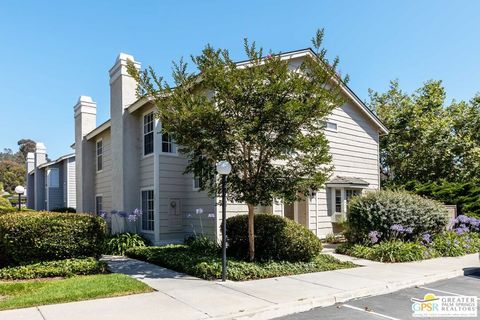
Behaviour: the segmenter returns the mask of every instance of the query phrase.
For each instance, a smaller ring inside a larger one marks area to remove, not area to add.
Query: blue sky
[[[479,1],[357,1],[245,1],[152,1],[42,1],[0,0],[0,149],[7,148],[17,149],[16,142],[23,137],[45,142],[50,158],[54,158],[72,151],[69,147],[74,140],[73,107],[79,95],[90,95],[97,103],[98,111],[97,122],[101,123],[109,117],[109,95],[108,72],[119,52],[130,53],[145,66],[151,65],[161,74],[170,75],[171,61],[200,51],[206,43],[229,50],[234,58],[240,60],[245,58],[242,51],[242,38],[247,37],[265,48],[278,52],[298,49],[310,46],[310,40],[318,26],[326,29],[325,45],[331,57],[338,55],[341,60],[340,71],[350,74],[350,86],[362,100],[368,99],[368,88],[385,92],[391,79],[399,79],[402,89],[412,91],[428,79],[443,79],[449,99],[469,99],[480,90],[480,40]]]

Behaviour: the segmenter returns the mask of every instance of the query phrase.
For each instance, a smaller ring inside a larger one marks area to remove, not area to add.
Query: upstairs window
[[[174,153],[174,148],[173,143],[171,137],[168,133],[162,133],[162,152],[165,153]]]
[[[325,121],[322,123],[325,130],[332,131],[336,132],[338,129],[338,127],[336,123],[328,121]]]
[[[153,112],[152,112],[145,115],[144,114],[143,123],[143,154],[146,155],[152,154],[154,150],[154,116]]]
[[[98,140],[96,143],[96,158],[97,172],[100,171],[102,171],[103,167],[103,142],[102,140]]]
[[[198,191],[202,186],[202,183],[200,177],[196,176],[193,179],[193,189],[194,191]]]

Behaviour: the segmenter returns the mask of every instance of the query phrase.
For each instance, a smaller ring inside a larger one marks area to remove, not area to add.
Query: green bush
[[[412,228],[405,240],[419,238],[423,233],[436,234],[445,229],[448,222],[448,212],[444,205],[436,201],[428,199],[403,191],[399,191],[384,190],[382,191],[370,192],[360,197],[355,197],[351,199],[348,208],[347,229],[346,236],[350,243],[368,243],[368,236],[371,231],[377,231],[380,235],[380,241],[390,240],[395,239],[396,233],[390,228],[394,225],[400,225],[406,228]]]
[[[156,247],[135,248],[127,250],[127,256],[137,259],[145,261],[201,278],[209,280],[221,278],[221,268],[222,264],[220,256],[205,255],[199,254],[185,245],[168,245],[170,246]],[[341,262],[331,256],[321,254],[308,262],[269,261],[265,262],[251,262],[241,261],[229,258],[227,262],[227,277],[229,280],[240,281],[290,275],[355,267],[354,263],[346,262]]]
[[[30,279],[54,277],[68,277],[76,275],[85,275],[107,273],[108,271],[106,263],[99,261],[91,257],[90,258],[78,259],[69,259],[52,261],[48,261],[32,264],[13,267],[8,267],[0,269],[0,279],[7,280],[13,280]]]
[[[392,241],[386,241],[370,246],[358,244],[345,244],[338,247],[336,253],[345,254],[359,258],[376,261],[393,263],[398,262],[403,262],[418,261],[431,258],[438,256],[438,253],[433,249],[428,248],[418,243],[412,242],[405,242],[397,240]]]
[[[191,236],[185,239],[185,245],[189,246],[191,250],[198,254],[205,255],[215,255],[220,253],[221,248],[217,242],[208,237],[204,236]]]
[[[72,258],[95,257],[99,256],[103,248],[106,227],[105,223],[101,218],[84,214],[68,214],[44,212],[28,212],[24,213],[11,213],[0,216],[0,252],[2,260],[8,264],[15,265],[46,261]]]
[[[76,213],[76,209],[75,208],[67,207],[62,207],[58,208],[55,208],[49,211],[51,211],[51,212],[68,213]]]
[[[457,205],[458,215],[463,214],[480,218],[480,185],[475,182],[465,182],[461,183],[457,182],[450,182],[442,180],[442,181],[427,183],[420,183],[413,181],[408,183],[403,187],[407,190],[426,197],[440,201],[446,204]]]
[[[8,199],[1,197],[0,198],[0,214],[14,212],[17,210],[16,208],[12,206]]]
[[[261,261],[273,260],[284,261],[310,261],[320,253],[322,249],[322,242],[312,232],[305,227],[289,219],[274,215],[268,214],[257,214],[255,217],[255,259]],[[227,237],[229,254],[239,259],[244,260],[248,258],[248,215],[238,215],[227,219]]]
[[[138,247],[144,247],[147,245],[148,241],[141,236],[140,235],[126,232],[127,233],[121,233],[110,236],[106,238],[105,243],[104,250],[103,254],[116,255],[124,255],[127,249]]]
[[[432,243],[428,245],[438,252],[440,256],[447,256],[451,257],[460,256],[468,254],[480,252],[480,237],[478,233],[469,232],[469,233],[458,234],[454,232],[447,232],[435,236]]]

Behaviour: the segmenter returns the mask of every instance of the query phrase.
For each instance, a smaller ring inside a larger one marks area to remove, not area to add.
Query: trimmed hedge
[[[28,212],[24,213],[11,213],[0,216],[0,260],[10,265],[26,264],[43,261],[90,257],[98,257],[102,252],[106,228],[104,220],[98,217],[84,214],[68,214],[45,212]]]
[[[68,213],[76,213],[76,209],[75,208],[67,207],[61,207],[59,208],[55,208],[50,210],[51,212]]]
[[[220,256],[204,255],[197,252],[185,245],[168,245],[170,246],[156,247],[134,248],[127,250],[127,256],[140,260],[155,264],[194,276],[209,280],[217,279],[221,278],[221,270],[222,262]],[[229,280],[240,281],[308,273],[355,267],[354,263],[348,262],[341,262],[331,256],[320,254],[309,262],[268,261],[266,262],[251,262],[241,261],[229,258],[227,261],[227,277]]]
[[[13,267],[8,267],[0,269],[0,279],[7,280],[35,279],[39,278],[56,277],[70,277],[76,275],[87,275],[108,273],[107,264],[90,257],[91,258],[79,259],[69,259],[52,261],[48,261],[32,264]]]
[[[282,261],[310,261],[320,253],[322,249],[322,242],[310,230],[292,220],[278,216],[269,214],[257,214],[255,217],[255,259],[259,261],[275,260]],[[229,254],[239,259],[244,260],[248,259],[248,215],[238,215],[227,219],[227,237]]]
[[[395,239],[396,234],[392,227],[394,225],[400,225],[406,228],[411,228],[407,238],[405,240],[420,238],[424,233],[428,233],[432,235],[442,232],[446,227],[448,223],[448,212],[444,205],[439,202],[418,196],[405,191],[398,191],[384,190],[382,191],[370,192],[360,197],[355,197],[351,199],[348,207],[347,230],[346,236],[350,243],[364,243],[368,242],[368,236],[370,232],[375,231],[381,235],[381,241]]]
[[[412,181],[404,185],[405,189],[420,195],[452,205],[457,205],[458,215],[463,214],[480,218],[480,184],[473,182],[459,183],[442,181],[427,183],[420,183]]]

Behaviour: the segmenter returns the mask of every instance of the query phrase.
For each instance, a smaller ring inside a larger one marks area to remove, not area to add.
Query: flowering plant
[[[112,210],[109,212],[101,210],[97,215],[105,220],[109,228],[109,233],[121,233],[126,231],[124,226],[133,225],[135,234],[137,231],[137,222],[141,217],[143,213],[141,209],[136,208],[133,211],[129,213],[125,211]],[[119,221],[123,220],[123,223],[121,227]]]

